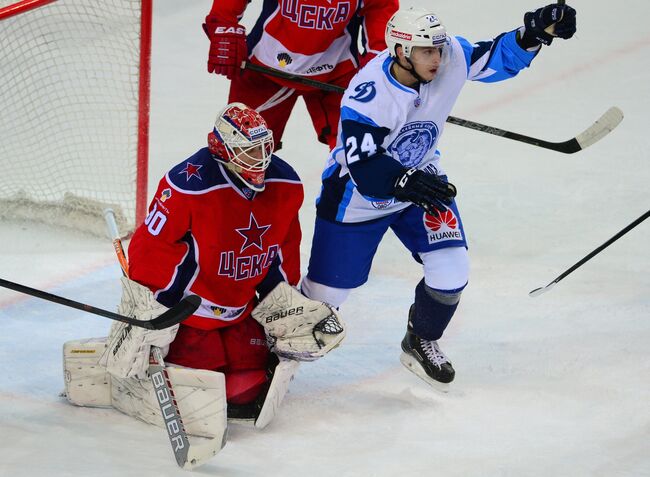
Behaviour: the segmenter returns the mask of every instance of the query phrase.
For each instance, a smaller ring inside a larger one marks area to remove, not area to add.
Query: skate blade
[[[408,354],[403,352],[400,356],[400,361],[404,367],[424,381],[437,391],[444,393],[448,393],[450,387],[449,383],[442,383],[428,376],[417,360]]]

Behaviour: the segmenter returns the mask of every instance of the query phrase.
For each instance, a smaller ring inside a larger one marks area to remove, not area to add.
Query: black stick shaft
[[[556,278],[552,283],[557,283],[606,248],[619,239],[624,235],[637,226],[649,217],[650,217],[650,210],[649,210],[633,222],[627,226],[611,238],[591,252]]]
[[[113,312],[98,308],[40,290],[23,285],[0,278],[0,286],[6,288],[42,299],[80,310],[115,320],[120,321],[128,322],[129,318]]]
[[[182,321],[194,313],[201,303],[201,299],[195,295],[191,295],[184,298],[175,306],[171,308],[159,316],[149,321],[143,321],[122,315],[46,292],[0,278],[0,286],[6,288],[42,299],[83,311],[114,320],[131,324],[131,325],[148,329],[161,329],[169,327]]]
[[[529,144],[535,146],[560,152],[570,154],[580,151],[582,148],[578,141],[574,138],[561,142],[552,142],[528,136],[453,116],[448,116],[446,122],[459,126],[501,137]],[[249,70],[301,84],[309,86],[326,91],[342,93],[346,90],[342,87],[337,85],[322,82],[295,74],[256,64],[245,62],[242,67]]]

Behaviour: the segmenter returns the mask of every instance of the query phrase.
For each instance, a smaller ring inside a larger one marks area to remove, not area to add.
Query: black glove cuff
[[[517,42],[519,46],[526,50],[533,49],[542,45],[550,45],[552,42],[554,37],[551,35],[543,31],[539,32],[534,32],[527,29],[524,27],[517,32]]]

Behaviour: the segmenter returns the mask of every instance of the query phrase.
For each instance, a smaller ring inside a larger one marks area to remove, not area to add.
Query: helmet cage
[[[208,141],[210,151],[215,155],[215,159],[225,164],[250,187],[256,190],[264,190],[264,173],[270,164],[274,145],[273,134],[260,114],[254,110],[240,103],[232,103],[226,107],[216,120],[213,132],[209,134]]]

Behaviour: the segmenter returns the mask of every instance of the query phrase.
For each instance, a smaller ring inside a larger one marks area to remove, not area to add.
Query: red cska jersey
[[[251,61],[324,82],[330,82],[358,68],[358,50],[357,45],[360,29],[362,29],[361,43],[365,50],[376,54],[386,48],[384,37],[387,21],[398,8],[398,0],[265,0],[262,12],[247,39]],[[214,0],[210,15],[224,21],[239,22],[249,1],[245,0]],[[289,82],[285,85],[295,88],[297,84]],[[274,78],[279,84],[285,82]]]
[[[183,324],[207,330],[231,325],[246,318],[256,303],[256,292],[264,295],[282,280],[296,286],[300,277],[300,263],[299,248],[301,236],[298,214],[304,195],[299,177],[289,165],[275,156],[266,172],[265,191],[256,193],[235,183],[226,172],[224,165],[214,160],[208,149],[204,148],[169,171],[161,181],[144,223],[136,231],[129,246],[130,278],[151,288],[160,304],[171,307],[190,293],[199,295],[203,302],[195,314]]]

